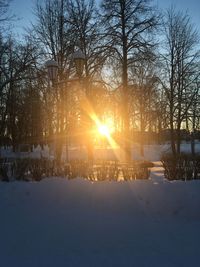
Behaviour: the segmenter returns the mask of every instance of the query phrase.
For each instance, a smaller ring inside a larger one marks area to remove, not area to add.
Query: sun
[[[102,135],[107,137],[110,136],[111,132],[112,131],[110,131],[108,126],[104,124],[100,124],[98,127],[98,132]]]

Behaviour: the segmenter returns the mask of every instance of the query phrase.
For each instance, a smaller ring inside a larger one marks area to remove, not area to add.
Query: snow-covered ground
[[[28,157],[33,158],[39,158],[43,157],[50,158],[54,158],[54,148],[52,147],[44,146],[44,150],[38,145],[33,152],[29,152],[13,153],[11,147],[6,148],[0,147],[0,157],[19,157],[24,158]],[[144,145],[144,159],[152,161],[159,161],[163,153],[170,152],[170,143],[162,144]],[[113,149],[109,148],[104,149],[102,148],[96,148],[94,151],[94,157],[96,160],[101,159],[110,160],[114,160],[119,159],[117,160],[124,161],[124,156],[120,148]],[[87,160],[87,152],[85,148],[75,147],[70,147],[69,149],[68,156],[69,160],[79,159],[82,160]],[[135,143],[132,147],[132,159],[143,159],[140,154],[140,145]],[[181,144],[181,152],[191,153],[191,144],[186,142]],[[200,142],[196,140],[195,148],[197,153],[200,153]],[[66,147],[63,147],[62,159],[65,160],[66,156]]]
[[[94,267],[130,267],[134,266],[185,267],[200,267],[200,181],[190,181],[186,182],[180,181],[170,182],[163,179],[163,171],[158,162],[152,171],[150,180],[126,182],[98,182],[92,183],[82,179],[67,180],[63,178],[55,178],[45,179],[40,182],[24,182],[0,183],[0,267],[74,267],[81,266]]]

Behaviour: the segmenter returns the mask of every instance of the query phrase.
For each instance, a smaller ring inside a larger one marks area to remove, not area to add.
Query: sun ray
[[[113,150],[115,155],[117,159],[119,159],[119,155],[117,154],[116,150],[119,146],[112,136],[113,130],[114,132],[113,126],[111,122],[110,118],[105,119],[105,124],[104,122],[103,124],[94,111],[94,109],[86,97],[82,103],[82,107],[87,114],[88,114],[90,118],[95,124],[96,128],[95,133],[97,133],[99,135],[104,136],[107,140],[109,144]]]
[[[102,124],[98,127],[98,131],[102,136],[106,136],[107,137],[111,135],[109,134],[111,134],[109,129],[107,125],[103,124]]]

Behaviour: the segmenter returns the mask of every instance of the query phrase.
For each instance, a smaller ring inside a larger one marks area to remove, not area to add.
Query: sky
[[[12,0],[10,7],[10,11],[16,15],[16,16],[21,19],[19,20],[15,23],[15,28],[17,33],[21,34],[23,31],[23,27],[30,25],[30,21],[34,22],[34,17],[32,13],[36,0]],[[192,21],[197,27],[200,33],[200,12],[199,14],[200,8],[200,0],[154,0],[155,4],[162,9],[164,9],[168,7],[172,4],[176,6],[178,10],[187,10],[189,14],[191,17]]]

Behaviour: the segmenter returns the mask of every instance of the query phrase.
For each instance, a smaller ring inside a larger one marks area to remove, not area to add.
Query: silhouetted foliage
[[[200,179],[200,155],[194,156],[190,154],[180,154],[175,156],[172,154],[166,154],[162,156],[161,160],[163,164],[164,170],[164,175],[166,179],[171,180],[185,180],[183,181],[195,179]]]

